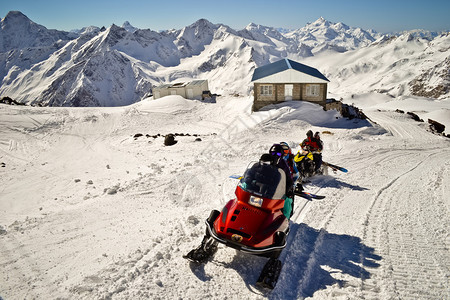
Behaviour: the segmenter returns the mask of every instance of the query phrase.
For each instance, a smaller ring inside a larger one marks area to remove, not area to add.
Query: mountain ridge
[[[0,59],[5,60],[0,66],[0,97],[8,96],[21,102],[36,105],[65,106],[123,106],[139,101],[152,92],[151,88],[162,83],[206,78],[210,80],[210,88],[223,94],[251,94],[251,75],[255,68],[285,57],[303,61],[328,54],[343,54],[390,40],[389,36],[328,21],[322,17],[302,28],[282,33],[279,29],[251,23],[238,32],[225,24],[214,24],[203,18],[183,28],[157,32],[149,29],[139,29],[126,22],[121,26],[113,24],[109,28],[86,27],[79,31],[65,32],[50,30],[33,22],[20,12],[11,12],[1,21],[0,42]],[[17,35],[14,42],[10,24],[15,22],[24,28],[30,27],[29,34]],[[423,45],[437,37],[417,30]],[[426,86],[426,79],[422,75],[420,82]],[[409,33],[414,40],[414,33]],[[440,59],[435,65],[442,63]]]

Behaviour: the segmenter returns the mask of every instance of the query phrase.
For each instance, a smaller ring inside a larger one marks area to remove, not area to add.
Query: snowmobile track
[[[402,299],[449,299],[448,280],[449,271],[446,263],[449,258],[448,252],[442,245],[442,238],[446,238],[437,233],[446,231],[445,217],[438,214],[446,211],[445,204],[439,199],[444,199],[443,195],[435,194],[428,190],[426,186],[436,183],[442,182],[445,175],[443,167],[437,173],[433,164],[433,157],[440,155],[450,156],[450,152],[440,153],[433,152],[407,171],[397,176],[385,186],[379,190],[371,205],[366,218],[363,240],[367,245],[373,245],[383,259],[380,268],[365,267],[374,275],[362,282],[361,290],[367,299],[398,297]],[[414,181],[416,188],[406,195],[402,194],[400,187]],[[443,220],[442,228],[434,228],[435,224],[430,223],[430,218]],[[421,199],[418,205],[412,205],[409,198]],[[362,257],[360,262],[364,263],[366,259]]]
[[[312,202],[304,199],[305,203],[299,207],[301,208],[296,210],[291,220],[296,223],[291,225],[291,231],[288,237],[288,244],[282,255],[282,261],[290,261],[288,262],[298,261],[298,263],[291,263],[283,267],[277,287],[286,285],[297,288],[294,290],[288,291],[286,295],[280,294],[285,297],[295,299],[311,296],[313,291],[319,283],[316,277],[317,270],[321,267],[317,264],[321,261],[320,257],[327,252],[327,246],[325,241],[327,233],[326,229],[334,214],[340,202],[340,199],[331,205],[327,215],[321,223],[320,230],[314,230],[301,223],[304,216],[307,212]],[[321,188],[320,186],[315,192],[319,191]],[[296,200],[298,206],[300,201]],[[326,184],[322,182],[322,187]]]

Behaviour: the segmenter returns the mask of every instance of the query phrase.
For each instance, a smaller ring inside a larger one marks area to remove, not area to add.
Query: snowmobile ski
[[[323,164],[331,168],[336,171],[337,170],[341,171],[342,172],[347,173],[348,171],[348,170],[342,167],[332,164],[331,164],[327,162],[323,161]]]
[[[306,199],[311,200],[315,199],[317,200],[326,198],[325,197],[325,196],[313,194],[312,193],[301,191],[303,192],[294,192],[295,195],[302,197]]]
[[[205,263],[211,258],[212,258],[217,251],[218,247],[218,243],[212,238],[209,236],[205,236],[200,246],[195,249],[191,250],[188,254],[184,255],[183,254],[183,258],[187,259],[192,262],[199,263]]]
[[[270,258],[265,265],[257,281],[257,285],[265,288],[274,289],[278,280],[282,268],[282,264],[280,260],[274,258]]]

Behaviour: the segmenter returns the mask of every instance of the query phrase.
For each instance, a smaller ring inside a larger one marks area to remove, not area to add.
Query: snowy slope
[[[77,34],[54,30],[49,30],[43,26],[33,22],[20,12],[16,11],[10,11],[0,22],[0,78],[4,79],[5,76],[16,76],[21,72],[30,68],[35,64],[42,62],[49,58],[51,54],[63,47],[67,42],[77,37]],[[2,82],[2,86],[12,83],[7,80]]]
[[[430,41],[426,39],[413,37],[413,35],[407,33],[397,37],[381,38],[367,47],[343,53],[325,53],[304,59],[305,64],[314,65],[330,80],[328,91],[331,97],[340,98],[346,98],[354,94],[369,92],[383,93],[394,97],[414,95],[444,99],[448,98],[450,82],[449,68],[450,60],[449,56],[450,42],[450,34],[443,34]]]
[[[60,40],[67,41],[76,37],[75,35],[62,31],[54,30],[50,30],[41,25],[35,23],[29,19],[22,13],[18,11],[11,11],[1,20],[0,43],[0,52],[6,52],[12,50],[21,49],[29,47],[46,47],[58,42]]]
[[[352,28],[340,22],[339,23],[335,23],[328,21],[322,17],[321,17],[314,22],[308,24],[300,29],[292,31],[286,34],[287,37],[292,38],[299,42],[307,45],[314,49],[313,53],[316,53],[327,50],[334,50],[338,52],[344,52],[348,50],[352,50],[369,45],[382,35],[372,31],[366,31],[360,28]]]
[[[372,122],[341,119],[334,110],[326,112],[314,104],[297,102],[250,114],[251,97],[219,97],[216,103],[204,103],[172,96],[154,101],[148,99],[129,106],[117,108],[43,108],[0,105],[0,297],[7,299],[175,299],[449,299],[449,258],[448,246],[450,174],[450,140],[427,131],[427,124],[414,121],[406,115],[394,112],[392,97],[366,93],[354,98],[355,105],[362,107]],[[278,285],[272,292],[258,289],[254,284],[266,259],[242,254],[221,246],[213,261],[201,267],[190,263],[181,257],[200,242],[205,229],[204,222],[211,209],[220,209],[233,193],[236,183],[227,176],[241,173],[274,143],[284,141],[296,148],[308,129],[321,132],[325,143],[324,160],[345,166],[350,172],[317,177],[306,187],[307,191],[327,196],[322,200],[313,202],[297,197],[287,247],[281,256],[284,265]],[[405,98],[396,103],[427,114],[439,114],[450,109],[450,100],[436,100],[417,97]],[[163,138],[152,135],[178,133],[176,146],[164,147]]]

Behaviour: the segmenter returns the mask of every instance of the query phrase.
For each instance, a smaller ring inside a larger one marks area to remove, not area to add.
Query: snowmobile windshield
[[[284,171],[274,166],[262,163],[254,163],[251,167],[247,169],[243,177],[240,182],[240,187],[246,191],[253,194],[264,198],[273,199],[282,199],[285,194],[286,188],[286,179]]]

